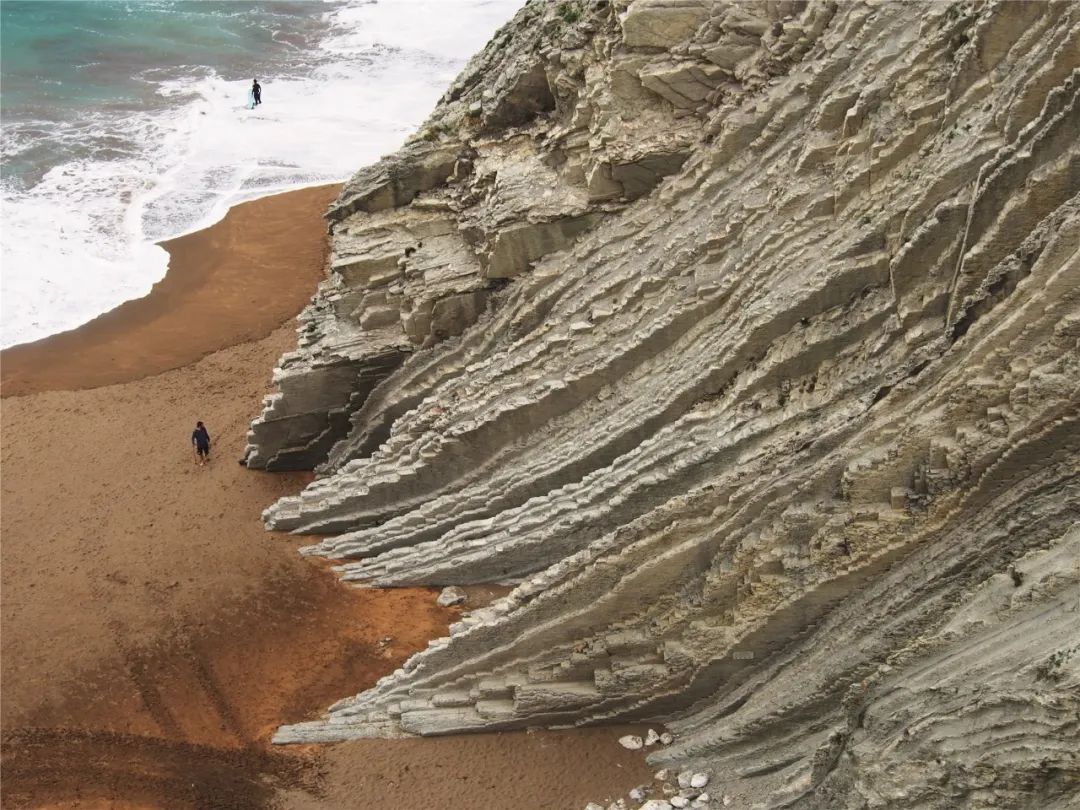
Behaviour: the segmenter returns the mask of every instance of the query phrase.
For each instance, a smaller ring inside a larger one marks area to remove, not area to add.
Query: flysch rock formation
[[[322,720],[281,728],[277,742],[304,742],[643,720],[665,721],[676,741],[649,754],[657,765],[710,773],[717,793],[769,807],[1068,807],[1080,791],[1080,3],[651,0],[548,3],[532,1],[469,63],[422,129],[401,151],[356,174],[329,213],[333,252],[328,277],[301,318],[300,345],[274,372],[279,388],[251,429],[247,464],[261,469],[317,468],[317,480],[265,512],[269,528],[325,536],[305,552],[337,559],[344,579],[368,587],[514,582],[508,596],[471,612],[374,688],[337,702]]]

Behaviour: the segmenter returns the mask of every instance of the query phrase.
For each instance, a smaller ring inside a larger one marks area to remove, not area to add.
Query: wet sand
[[[295,192],[245,204],[208,230],[173,241],[170,273],[146,299],[130,303],[75,331],[0,354],[2,379],[1,654],[4,807],[250,807],[341,808],[385,804],[395,807],[565,808],[616,797],[648,777],[641,757],[617,746],[618,729],[488,735],[431,740],[367,741],[324,747],[272,747],[268,738],[279,724],[317,717],[330,702],[370,685],[446,629],[456,613],[438,608],[429,589],[378,591],[346,588],[320,563],[295,554],[304,539],[266,533],[258,515],[279,496],[300,490],[307,478],[251,472],[237,464],[249,419],[257,412],[276,358],[295,343],[292,318],[307,300],[323,270],[325,241],[320,215],[332,189]],[[214,439],[214,458],[205,469],[194,466],[188,439],[196,419],[205,419]]]

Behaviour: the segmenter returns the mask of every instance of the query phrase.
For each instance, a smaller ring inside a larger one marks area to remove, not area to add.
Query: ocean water
[[[331,0],[327,2],[213,2],[209,0],[2,0],[0,16],[0,345],[9,346],[70,329],[130,299],[144,295],[166,273],[168,254],[154,243],[213,224],[238,202],[293,188],[344,180],[359,167],[393,151],[424,118],[465,62],[520,6],[524,0]],[[247,91],[256,76],[263,87],[263,105],[249,112],[245,107]]]

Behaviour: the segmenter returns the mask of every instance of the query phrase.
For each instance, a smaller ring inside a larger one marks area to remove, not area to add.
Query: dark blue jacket
[[[208,432],[204,425],[204,427],[198,428],[192,433],[192,443],[197,447],[209,448],[210,444],[210,437]]]

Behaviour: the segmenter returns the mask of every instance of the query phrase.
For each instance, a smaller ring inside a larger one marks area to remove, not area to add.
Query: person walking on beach
[[[261,105],[261,86],[257,80],[258,79],[253,79],[252,92],[253,102],[255,106]]]
[[[192,434],[192,443],[195,453],[195,463],[200,466],[204,466],[209,457],[210,447],[210,436],[202,421],[198,421],[195,429]]]

